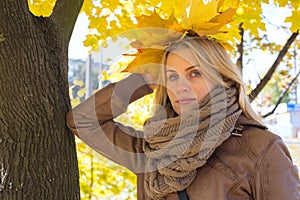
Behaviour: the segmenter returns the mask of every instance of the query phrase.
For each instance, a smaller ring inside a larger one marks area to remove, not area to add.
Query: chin
[[[175,111],[178,115],[185,114],[195,109],[191,108],[182,108],[184,109],[175,110]]]

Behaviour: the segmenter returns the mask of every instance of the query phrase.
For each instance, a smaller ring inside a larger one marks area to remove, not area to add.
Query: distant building
[[[102,81],[101,74],[103,70],[107,70],[109,67],[109,65],[103,63],[99,64],[101,63],[92,57],[94,56],[89,56],[86,61],[79,59],[69,59],[68,82],[70,87],[72,87],[72,94],[73,98],[77,98],[77,93],[80,89],[85,88],[88,93],[88,95],[91,95],[93,91],[98,89],[108,84],[110,82],[106,81]],[[77,85],[74,83],[83,83],[81,84],[77,84]],[[82,96],[81,100],[85,99]]]

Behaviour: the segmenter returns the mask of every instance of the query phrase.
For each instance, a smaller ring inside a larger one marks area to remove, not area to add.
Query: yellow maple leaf
[[[183,30],[182,26],[178,23],[176,18],[174,17],[174,13],[173,13],[166,19],[165,19],[157,13],[156,8],[151,15],[147,15],[143,14],[137,17],[136,18],[136,19],[138,23],[138,28],[153,27],[168,28],[172,27],[172,29],[177,31],[181,31]]]
[[[184,34],[180,32],[175,31],[171,29],[162,28],[154,27],[150,27],[142,29],[137,30],[135,30],[139,32],[138,39],[131,43],[131,46],[137,49],[144,48],[164,48],[168,46],[171,42],[174,42],[178,40],[184,36]]]
[[[55,4],[55,0],[50,0],[46,1],[40,0],[34,0],[32,1],[28,0],[28,5],[31,12],[36,16],[38,16],[49,17],[51,14]]]
[[[83,3],[81,10],[81,11],[85,12],[87,16],[92,16],[92,5],[91,7],[92,3],[92,0],[85,0]]]
[[[285,22],[291,22],[292,24],[291,28],[290,28],[292,32],[296,32],[298,30],[299,32],[300,26],[300,10],[293,10],[292,15],[286,18]]]
[[[218,5],[218,1],[209,1],[206,3],[203,2],[205,1],[192,1],[191,3],[189,16],[187,17],[186,21],[188,25],[189,26],[185,28],[192,29],[195,31],[200,28],[201,28],[202,25],[207,22],[211,19],[218,15],[218,9],[217,11]]]
[[[85,36],[87,37],[86,38],[84,42],[84,46],[88,47],[92,47],[91,48],[89,52],[94,51],[98,51],[99,49],[98,40],[99,42],[99,37],[97,35],[93,34],[89,34]]]
[[[233,17],[236,11],[236,9],[234,8],[229,8],[226,10],[218,14],[214,17],[208,20],[207,22],[203,23],[199,23],[195,25],[194,26],[193,30],[198,33],[198,35],[202,36],[207,35],[216,34],[224,31],[221,30],[221,29],[224,25],[229,23],[232,21],[232,17]]]
[[[212,22],[220,24],[222,26],[232,21],[232,18],[236,11],[236,9],[234,8],[228,8],[228,9],[218,15],[210,20],[208,21],[211,22]],[[219,28],[221,28],[220,26]]]
[[[176,13],[175,17],[175,10],[167,19],[163,19],[163,11],[160,16],[156,10],[150,15],[145,15],[143,14],[136,18],[138,23],[138,28],[153,27],[157,27],[161,28],[170,29],[183,33],[188,30],[192,30],[197,33],[201,36],[206,35],[210,35],[215,34],[221,32],[219,29],[228,23],[232,21],[232,18],[235,13],[238,1],[239,0],[231,0],[233,8],[223,5],[224,0],[212,0],[205,3],[202,1],[191,1],[189,5],[184,5],[189,7],[191,11],[187,12],[186,9],[180,9],[181,13]],[[143,43],[148,44],[144,46],[148,46],[152,43],[158,43],[167,39],[164,39],[171,36],[166,34],[161,33],[157,34],[154,33],[150,34],[144,34],[144,36],[142,39]],[[161,41],[157,40],[159,37]],[[173,40],[176,40],[176,36]],[[152,42],[148,41],[152,39]]]
[[[148,16],[144,14],[136,18],[138,22],[138,29],[135,29],[133,33],[135,36],[135,42],[131,43],[132,47],[137,48],[149,48],[159,46],[167,46],[170,42],[175,41],[182,37],[183,33],[185,32],[181,25],[178,23],[173,14],[166,19],[163,19],[155,10],[152,14]]]
[[[129,64],[126,69],[125,69],[121,72],[140,73],[142,74],[147,73],[151,73],[155,81],[158,77],[159,72],[160,68],[161,70],[162,58],[164,54],[164,50],[160,49],[148,48],[146,49],[139,49],[137,53],[135,54],[123,54],[126,56],[135,56],[135,59],[130,63]]]

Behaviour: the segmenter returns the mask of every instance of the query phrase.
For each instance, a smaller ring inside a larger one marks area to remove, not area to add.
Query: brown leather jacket
[[[241,132],[235,133],[218,148],[203,167],[199,168],[197,176],[193,182],[186,190],[190,200],[219,200],[223,199],[230,200],[300,200],[300,183],[297,170],[293,163],[287,148],[280,137],[271,133],[264,127],[242,116],[238,121],[236,127]],[[146,157],[143,153],[142,144],[142,132],[115,122],[113,119],[125,111],[128,104],[143,96],[152,92],[139,75],[133,75],[128,78],[121,81],[116,84],[111,84],[100,90],[94,95],[71,111],[67,115],[67,124],[71,131],[82,139],[87,144],[96,151],[114,161],[126,167],[137,174],[138,181],[137,189],[139,200],[151,200],[145,195],[143,187],[143,172]],[[166,196],[166,200],[178,200],[177,192]]]

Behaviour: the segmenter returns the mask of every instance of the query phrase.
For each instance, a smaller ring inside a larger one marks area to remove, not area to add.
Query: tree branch
[[[264,115],[262,115],[263,118],[267,117],[273,114],[277,108],[279,104],[280,104],[284,97],[287,93],[290,88],[294,83],[297,79],[300,74],[300,70],[298,73],[292,80],[289,84],[287,88],[286,88],[284,92],[282,92],[275,106],[272,111],[271,111],[268,113]]]
[[[239,34],[241,35],[241,40],[239,44],[237,46],[239,54],[239,56],[237,60],[237,66],[242,74],[243,64],[243,60],[244,48],[243,50],[244,42],[244,31],[243,26],[242,28],[243,23],[240,23],[239,26],[239,32],[240,30]]]
[[[57,0],[51,16],[55,22],[59,25],[64,35],[64,37],[69,43],[73,30],[74,26],[81,8],[84,1],[85,0]]]
[[[249,96],[251,102],[255,99],[260,92],[271,78],[273,74],[279,65],[283,58],[286,54],[289,48],[299,34],[299,30],[296,31],[298,32],[294,32],[290,37],[282,49],[277,57],[277,58],[271,67],[266,74],[261,80],[254,90],[252,90]]]

